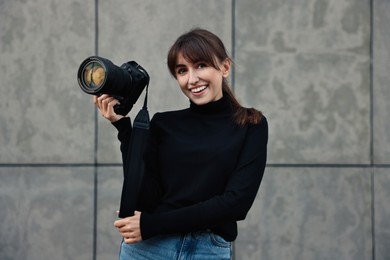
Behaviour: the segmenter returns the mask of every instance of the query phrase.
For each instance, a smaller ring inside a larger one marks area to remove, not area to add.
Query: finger
[[[126,225],[126,223],[122,220],[124,219],[119,219],[121,220],[117,220],[114,222],[114,226],[118,228],[118,229]]]
[[[101,105],[103,101],[104,100],[108,97],[110,97],[106,94],[101,94],[103,95],[100,95],[97,99],[98,104]]]
[[[113,107],[114,106],[117,104],[121,104],[120,103],[117,99],[112,98],[108,103],[108,105]]]
[[[126,237],[128,238],[124,238],[125,243],[128,244],[133,244],[141,241],[142,240],[138,237],[135,238],[131,237]]]
[[[125,236],[124,241],[126,244],[133,244],[134,243],[132,238],[126,238]]]
[[[105,99],[106,98],[110,96],[107,94],[101,94],[99,97],[99,99]]]
[[[105,96],[106,95],[102,95],[98,97],[96,97],[96,104],[99,109],[102,109],[102,101],[104,100]]]
[[[127,226],[124,226],[118,227],[118,231],[123,234],[126,233],[131,232],[131,228],[130,227],[126,225]]]
[[[107,118],[108,117],[110,116],[107,114],[108,110],[108,104],[112,98],[107,96],[106,97],[100,98],[98,98],[98,104],[99,104],[98,106],[101,113],[103,117]]]
[[[101,100],[99,100],[99,97],[95,96],[93,97],[93,101],[96,107],[100,110],[101,108]]]
[[[120,234],[123,236],[121,237],[126,238],[134,238],[136,237],[129,232],[124,232]]]
[[[117,226],[118,231],[122,233],[129,233],[127,232],[135,233],[139,233],[138,230],[140,228],[132,223],[128,223],[128,224],[120,226]]]
[[[107,103],[107,99],[110,98],[105,95],[102,95],[102,96],[98,98],[98,100],[102,106],[103,107],[105,106],[103,105]]]
[[[114,108],[115,105],[119,104],[119,101],[115,99],[114,99],[110,101],[107,106],[107,111],[110,115],[114,115],[116,114]]]
[[[103,104],[106,109],[107,107],[110,103],[111,102],[115,99],[112,97],[108,97],[102,100],[102,104]]]
[[[110,102],[111,102],[115,99],[111,97],[107,97],[107,98],[102,100],[102,109],[105,115],[108,117],[110,112],[110,105],[109,107]]]

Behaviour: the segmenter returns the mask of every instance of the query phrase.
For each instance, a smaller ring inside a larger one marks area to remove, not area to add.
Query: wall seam
[[[235,48],[236,43],[235,39],[236,35],[234,34],[236,33],[235,30],[236,16],[235,18],[236,1],[234,0],[232,0],[231,5],[231,28],[231,57],[234,63],[235,59]],[[231,86],[233,93],[235,90],[235,70],[234,66],[232,66],[231,77]]]
[[[122,163],[17,163],[0,163],[0,168],[25,167],[37,167],[35,168],[43,167],[41,168],[50,167],[55,167],[59,168],[64,167],[68,168],[69,167],[95,167],[93,166],[102,167],[122,167]],[[385,169],[390,168],[390,164],[330,164],[285,164],[271,163],[266,165],[266,167],[277,168],[287,168],[285,167],[294,168],[370,168],[381,169],[379,168]]]
[[[374,0],[370,0],[369,5],[370,3],[370,35],[369,46],[370,66],[369,70],[370,80],[370,163],[371,167],[370,171],[371,193],[371,225],[372,247],[372,259],[375,260],[376,258],[376,248],[375,233],[376,235],[375,228],[375,174],[374,139],[374,32],[375,34],[374,27],[375,29],[374,22]]]

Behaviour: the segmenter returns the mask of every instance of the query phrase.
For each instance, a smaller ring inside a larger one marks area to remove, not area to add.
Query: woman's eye
[[[183,68],[181,68],[177,70],[176,73],[179,74],[183,74],[185,71],[185,69]]]
[[[203,63],[199,63],[198,66],[198,68],[203,68],[207,67],[207,64]]]

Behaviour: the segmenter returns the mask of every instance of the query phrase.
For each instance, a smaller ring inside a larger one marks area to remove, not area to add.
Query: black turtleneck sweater
[[[183,233],[208,229],[221,236],[228,241],[233,241],[237,236],[237,221],[245,218],[256,196],[265,168],[267,150],[268,130],[267,120],[264,116],[258,125],[249,124],[240,128],[233,120],[233,110],[230,102],[226,96],[217,101],[201,106],[191,103],[189,108],[183,110],[160,113],[155,114],[151,121],[150,136],[144,157],[145,165],[145,172],[137,209],[142,212],[141,217],[141,233],[144,240],[160,234]],[[121,142],[122,157],[126,158],[125,153],[128,149],[128,142],[131,132],[130,118],[123,118],[113,124],[119,130],[118,137]]]

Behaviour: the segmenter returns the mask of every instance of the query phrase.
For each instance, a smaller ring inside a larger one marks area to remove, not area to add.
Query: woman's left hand
[[[114,226],[118,229],[124,239],[125,244],[131,244],[136,243],[142,241],[141,231],[140,226],[140,222],[141,212],[135,211],[135,212],[134,216],[128,217],[118,220],[114,222]]]

